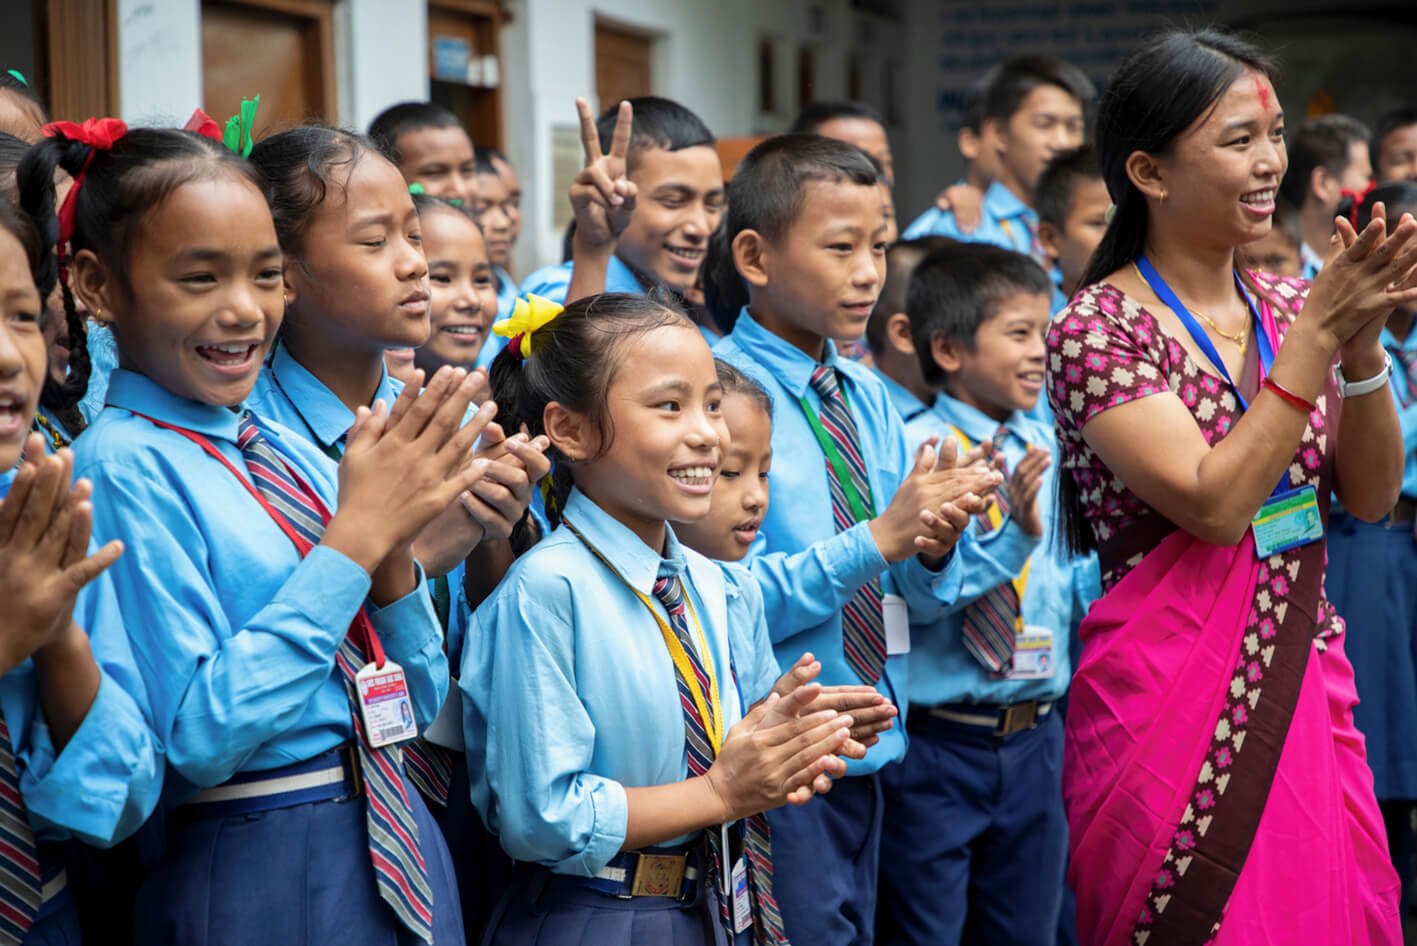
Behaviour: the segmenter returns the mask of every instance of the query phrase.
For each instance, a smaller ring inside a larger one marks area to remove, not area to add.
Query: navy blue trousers
[[[787,937],[794,943],[815,946],[870,946],[873,942],[883,809],[879,774],[838,778],[829,793],[800,807],[788,806],[767,812],[771,827],[774,868],[774,892],[782,911]]]
[[[1061,793],[1063,729],[1058,712],[1052,712],[1036,727],[999,740],[981,729],[937,719],[914,707],[909,714],[910,748],[904,760],[883,770],[886,816],[881,848],[882,946],[1034,946],[1056,942],[1066,863],[1067,831]]]
[[[487,831],[479,814],[470,801],[469,777],[464,754],[455,752],[448,806],[444,807],[431,803],[429,807],[445,838],[455,871],[466,937],[469,943],[479,943],[496,907],[507,888],[514,864],[503,851],[498,840]]]

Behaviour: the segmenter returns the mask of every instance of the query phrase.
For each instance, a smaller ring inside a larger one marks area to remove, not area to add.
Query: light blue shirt
[[[872,577],[881,577],[884,592],[902,596],[918,620],[933,620],[958,594],[962,575],[955,554],[938,573],[929,571],[916,556],[890,566],[882,556],[865,521],[837,533],[833,520],[826,461],[820,446],[798,402],[803,397],[817,413],[821,402],[809,383],[816,362],[794,346],[763,328],[745,307],[730,334],[715,347],[715,354],[761,383],[775,400],[772,440],[774,463],[769,479],[771,500],[761,531],[746,560],[762,591],[768,624],[780,664],[789,666],[808,650],[822,663],[821,682],[826,685],[855,685],[861,682],[844,657],[841,610]],[[860,436],[876,513],[883,511],[912,467],[913,455],[885,388],[871,370],[838,356],[831,341],[825,342],[826,362],[837,369]],[[903,756],[907,741],[902,718],[863,759],[849,763],[850,774],[868,774]],[[906,712],[905,656],[890,656],[876,688]]]
[[[501,320],[508,318],[512,312],[519,294],[519,288],[504,267],[494,266],[493,271],[497,284],[497,300],[498,308],[496,319]],[[476,367],[489,368],[496,357],[505,347],[507,340],[489,332],[475,362]]]
[[[154,734],[144,683],[137,669],[108,573],[104,573],[78,593],[73,620],[88,633],[93,656],[101,672],[96,699],[61,752],[57,752],[41,707],[34,661],[29,658],[0,677],[0,709],[10,733],[19,772],[19,786],[37,837],[48,841],[75,838],[92,845],[109,847],[137,831],[155,807],[161,792],[163,765],[161,745]],[[0,499],[7,494],[16,472],[0,473]],[[142,553],[126,548],[126,559]],[[94,501],[103,503],[104,495],[98,492]]]
[[[1400,342],[1384,327],[1381,340],[1392,361],[1392,373],[1390,379],[1390,386],[1397,405],[1405,456],[1402,486],[1402,495],[1417,499],[1417,391],[1411,384],[1401,358],[1402,353],[1417,352],[1417,331],[1410,332],[1404,341]]]
[[[924,413],[929,410],[929,406],[921,401],[916,395],[887,375],[878,368],[872,368],[873,372],[880,380],[885,387],[890,401],[902,423],[908,422],[918,415]]]
[[[625,788],[670,784],[686,779],[685,728],[673,663],[656,622],[630,588],[653,599],[653,584],[661,573],[679,575],[703,629],[720,691],[725,734],[751,703],[766,696],[779,674],[768,637],[758,588],[744,571],[716,563],[682,546],[668,529],[664,557],[575,489],[566,504],[566,517],[619,570],[623,582],[566,527],[558,529],[515,563],[495,592],[473,615],[459,680],[472,799],[509,855],[570,875],[593,876],[620,851],[626,839],[628,808]],[[742,694],[729,667],[732,647]]]
[[[530,274],[519,287],[519,292],[522,297],[533,294],[561,304],[565,304],[574,266],[573,260],[545,267]],[[606,293],[620,293],[645,294],[646,287],[629,267],[616,256],[612,255],[607,270],[605,289]]]
[[[239,470],[246,466],[237,445],[238,411],[182,399],[142,375],[120,369],[112,375],[107,407],[76,446],[76,475],[90,477],[95,489],[94,533],[99,541],[122,538],[128,551],[109,572],[170,765],[186,782],[198,788],[220,784],[237,772],[264,770],[306,760],[352,739],[351,706],[334,656],[358,610],[365,607],[389,657],[404,668],[420,728],[435,718],[448,689],[448,672],[439,625],[422,587],[381,609],[368,600],[370,575],[346,556],[322,544],[302,559],[288,537],[224,466],[181,434],[158,427],[137,413],[204,435]],[[272,447],[333,511],[337,495],[336,465],[303,438],[268,420],[260,424]]]
[[[1300,252],[1302,265],[1301,276],[1307,280],[1313,280],[1324,266],[1325,259],[1305,242],[1301,241]]]
[[[944,236],[967,242],[989,243],[1036,258],[1033,239],[1033,234],[1038,225],[1038,214],[1005,186],[996,181],[990,184],[983,197],[979,224],[972,232],[964,232],[958,225],[953,211],[944,211],[933,205],[907,227],[901,238],[907,240],[928,236]]]
[[[87,423],[92,423],[104,406],[109,377],[118,365],[118,353],[115,339],[111,330],[105,325],[91,320],[86,322],[87,349],[91,365],[89,382],[86,393],[79,406],[80,411]]]
[[[1009,470],[1022,460],[1029,445],[1046,448],[1054,455],[1054,466],[1046,474],[1037,500],[1049,530],[1042,540],[1027,535],[1010,516],[1000,528],[982,535],[977,517],[969,527],[975,541],[961,544],[959,557],[964,576],[960,594],[949,612],[930,622],[912,622],[912,648],[909,657],[911,700],[917,704],[970,703],[1007,704],[1029,700],[1054,700],[1066,693],[1071,673],[1069,643],[1074,614],[1074,569],[1069,557],[1054,547],[1052,530],[1058,527],[1053,513],[1057,455],[1051,427],[1015,411],[1003,424],[1008,433],[1001,446]],[[963,616],[967,606],[998,586],[1017,577],[1031,560],[1022,606],[1024,625],[1048,628],[1053,634],[1053,676],[1048,679],[995,680],[963,646]],[[934,435],[964,434],[971,445],[992,440],[1001,423],[942,392],[931,411],[906,424],[907,435],[917,444]]]

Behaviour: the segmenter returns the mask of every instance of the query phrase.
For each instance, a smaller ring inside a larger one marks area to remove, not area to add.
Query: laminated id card
[[[885,628],[888,655],[908,654],[911,648],[909,622],[909,612],[907,603],[903,597],[886,593],[883,597],[883,617]]]
[[[1261,560],[1323,538],[1324,531],[1315,488],[1310,484],[1271,497],[1262,506],[1252,521],[1252,527],[1257,555]]]
[[[1027,626],[1015,634],[1015,648],[1012,667],[1008,674],[1008,679],[1047,679],[1054,675],[1056,664],[1053,650],[1054,635],[1050,628],[1035,626]]]
[[[749,929],[752,924],[752,914],[747,872],[747,862],[745,857],[740,857],[733,863],[732,874],[732,904],[733,926],[735,935]]]
[[[355,680],[365,730],[370,746],[377,748],[415,738],[418,733],[404,672],[400,666],[392,661],[386,661],[381,669],[370,663],[356,673]]]

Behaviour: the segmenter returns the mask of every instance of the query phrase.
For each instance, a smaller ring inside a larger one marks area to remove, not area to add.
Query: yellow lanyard
[[[571,523],[563,517],[562,522],[640,601],[656,621],[667,649],[679,675],[688,689],[698,711],[715,757],[722,746],[723,734],[723,722],[718,683],[711,653],[708,647],[706,637],[686,585],[684,589],[684,601],[694,629],[704,673],[709,683],[709,693],[705,695],[700,685],[689,655],[668,621],[661,615],[651,599],[632,586],[612,563]]]
[[[1028,580],[1031,562],[1031,557],[1026,562],[1018,577],[1012,581],[1020,603],[1024,601],[1024,595]],[[997,502],[991,501],[985,514],[994,530],[1001,528],[1003,524],[1003,516]],[[951,425],[951,428],[965,451],[973,450],[974,444],[963,432],[958,426]],[[1021,613],[1016,621],[1020,629],[1024,626]]]

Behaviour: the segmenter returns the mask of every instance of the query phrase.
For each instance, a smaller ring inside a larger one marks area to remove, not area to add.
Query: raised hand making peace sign
[[[574,179],[569,193],[576,223],[577,237],[583,247],[600,247],[613,243],[625,229],[635,208],[638,187],[627,178],[627,157],[631,136],[633,109],[628,101],[621,101],[609,154],[602,153],[596,122],[585,99],[576,99],[586,166]]]

